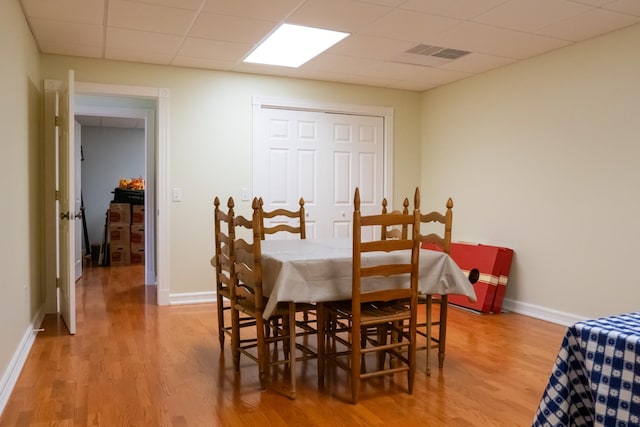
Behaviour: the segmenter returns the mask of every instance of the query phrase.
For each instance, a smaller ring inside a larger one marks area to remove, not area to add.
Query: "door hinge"
[[[56,278],[56,288],[59,289],[60,287],[60,278]]]
[[[55,193],[55,200],[58,201],[60,200],[60,194],[59,190],[56,190]]]
[[[55,116],[55,126],[60,126],[60,116]]]

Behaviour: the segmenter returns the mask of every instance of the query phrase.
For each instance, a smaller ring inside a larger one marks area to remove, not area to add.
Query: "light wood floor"
[[[425,357],[421,351],[413,396],[406,393],[406,375],[364,383],[358,405],[348,404],[348,383],[333,379],[322,392],[316,388],[316,362],[299,363],[297,400],[292,401],[277,392],[278,380],[266,391],[259,391],[256,366],[244,360],[240,376],[234,373],[228,346],[221,352],[218,342],[214,304],[158,307],[155,303],[155,288],[143,286],[143,266],[109,268],[99,267],[87,268],[77,286],[78,334],[69,337],[61,320],[55,315],[47,316],[31,351],[11,397],[0,419],[0,426],[408,426],[530,426],[566,328],[515,314],[481,315],[454,308],[450,310],[447,355],[444,369],[440,372],[435,365],[430,378],[425,375]]]

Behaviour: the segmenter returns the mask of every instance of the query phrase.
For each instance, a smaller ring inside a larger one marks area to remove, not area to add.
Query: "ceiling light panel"
[[[283,24],[245,58],[244,62],[293,67],[298,67],[340,41],[350,34],[346,33],[322,29],[288,24]]]

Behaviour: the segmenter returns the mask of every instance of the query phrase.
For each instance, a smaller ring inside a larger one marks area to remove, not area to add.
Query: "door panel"
[[[271,108],[263,107],[256,118],[258,138],[254,144],[254,194],[263,198],[265,209],[286,208],[295,210],[299,198],[303,197],[305,201],[307,237],[349,237],[353,208],[353,194],[356,186],[360,186],[363,213],[379,212],[383,193],[384,150],[383,117]]]
[[[75,203],[74,207],[75,217],[74,225],[75,231],[75,239],[74,246],[75,250],[74,265],[74,280],[76,281],[80,279],[82,275],[82,262],[83,258],[82,243],[82,214],[83,216],[82,207],[81,184],[81,163],[82,159],[81,140],[81,127],[79,123],[74,120],[74,179],[74,197]]]
[[[57,214],[58,230],[58,272],[60,313],[70,333],[75,335],[76,329],[75,288],[75,175],[74,129],[74,71],[70,70],[68,76],[68,80],[59,92],[57,109],[58,123],[58,129],[56,133],[57,155],[57,191],[59,195]]]

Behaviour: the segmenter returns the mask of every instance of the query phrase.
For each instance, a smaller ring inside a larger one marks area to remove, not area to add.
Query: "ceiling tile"
[[[512,0],[497,7],[488,12],[473,19],[473,21],[495,26],[522,31],[533,31],[543,27],[586,12],[592,9],[591,7],[573,2],[562,0]]]
[[[107,33],[107,50],[114,49],[129,49],[133,46],[144,46],[145,50],[156,53],[164,53],[174,55],[177,51],[182,41],[182,37],[169,34],[164,34],[141,31],[117,28],[108,28]]]
[[[60,45],[63,44],[83,45],[101,47],[103,43],[103,29],[102,25],[74,23],[35,18],[31,20],[35,35],[38,39],[45,40],[49,43]]]
[[[515,62],[516,59],[476,53],[471,53],[441,66],[439,68],[444,69],[469,73],[480,73]]]
[[[172,60],[171,64],[177,66],[196,68],[219,70],[231,70],[235,65],[237,61],[227,61],[215,59],[210,59],[190,57],[186,56],[178,55]]]
[[[182,9],[194,10],[192,11],[200,10],[206,0],[130,0],[130,1],[139,3],[143,3],[152,5],[157,6],[161,6]]]
[[[67,22],[71,22],[102,25],[104,21],[105,0],[58,0],[54,1],[48,0],[23,0],[22,3],[27,15],[32,18],[39,18],[51,20],[59,20]]]
[[[233,42],[256,44],[268,35],[277,25],[273,22],[269,21],[227,16],[210,13],[201,13],[190,32],[188,36],[196,38],[214,39]]]
[[[351,74],[357,74],[362,70],[370,67],[376,62],[370,59],[359,58],[347,56],[330,54],[323,54],[311,60],[303,66],[303,70],[320,70]]]
[[[106,47],[105,58],[110,59],[143,63],[160,64],[165,65],[170,63],[174,54],[158,52],[153,52],[132,48],[133,49],[113,48]]]
[[[354,34],[344,39],[339,43],[330,48],[327,53],[342,55],[346,55],[358,57],[367,57],[375,59],[389,59],[415,46],[415,42],[400,40],[394,40],[385,38],[358,34]]]
[[[536,55],[568,45],[569,41],[551,38],[523,32],[515,31],[470,22],[466,22],[439,36],[429,41],[433,44],[441,46],[446,43],[447,47],[465,50],[472,52],[517,59],[521,59]]]
[[[245,55],[249,52],[253,45],[248,44],[228,42],[224,41],[211,40],[194,38],[187,38],[184,42],[178,53],[181,57],[186,57],[235,62],[242,60]]]
[[[300,5],[304,3],[304,0],[269,0],[268,2],[263,0],[208,0],[204,6],[203,11],[222,15],[244,17],[278,22],[282,20],[292,12]]]
[[[408,0],[401,5],[401,9],[416,11],[441,16],[465,20],[467,20],[486,12],[501,4],[508,0]]]
[[[353,33],[361,30],[370,27],[374,21],[392,10],[391,8],[352,0],[307,0],[302,6],[286,19],[287,23],[311,26],[313,27]]]
[[[462,21],[450,18],[436,16],[402,10],[395,10],[376,21],[375,24],[362,31],[365,34],[378,36],[393,39],[411,41],[417,43],[423,42],[449,29],[462,22]]]
[[[196,16],[196,12],[189,10],[165,7],[161,6],[155,6],[147,4],[121,0],[110,0],[109,5],[109,26],[145,31],[181,35],[185,35],[192,24]]]
[[[595,9],[591,11],[581,15],[543,28],[538,31],[542,35],[576,41],[587,39],[640,22],[640,17],[635,17],[630,15],[626,15],[602,9]]]
[[[630,14],[640,16],[640,1],[636,0],[619,0],[608,3],[602,7],[606,9],[618,12]]]
[[[93,46],[75,43],[58,43],[48,40],[41,42],[40,48],[43,53],[63,55],[94,58],[103,58],[103,47],[100,45],[93,45]]]

